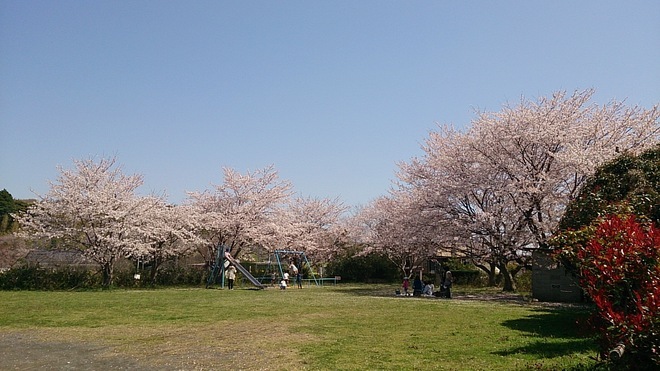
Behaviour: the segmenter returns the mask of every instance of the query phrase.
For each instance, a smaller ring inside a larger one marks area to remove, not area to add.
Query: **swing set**
[[[293,255],[300,264],[296,264],[299,270],[303,268],[303,262],[308,268],[308,270],[311,276],[310,282],[313,280],[316,286],[320,286],[319,282],[313,272],[312,267],[304,252],[300,251],[284,250],[275,250],[274,255],[277,262],[277,267],[279,270],[280,277],[284,277],[284,273],[285,269],[289,269],[287,265],[283,270],[282,261],[287,258]],[[272,269],[269,258],[269,271],[273,270]]]

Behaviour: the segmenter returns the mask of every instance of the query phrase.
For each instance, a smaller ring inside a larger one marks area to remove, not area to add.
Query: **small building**
[[[59,250],[37,249],[29,251],[22,260],[29,266],[37,266],[44,268],[76,267],[85,268],[89,268],[96,267],[96,264],[92,261],[84,256],[82,252],[77,250]]]
[[[532,268],[532,297],[540,301],[549,302],[564,302],[569,303],[584,302],[584,297],[583,291],[578,284],[577,278],[563,266],[552,257],[552,250],[548,249],[532,249],[532,256],[533,263]]]

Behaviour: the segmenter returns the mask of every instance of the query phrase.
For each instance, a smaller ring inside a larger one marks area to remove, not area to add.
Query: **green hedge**
[[[74,290],[97,289],[101,288],[101,275],[96,271],[87,269],[67,267],[48,269],[37,266],[23,266],[10,269],[0,274],[0,290],[43,290],[47,291],[64,290]],[[114,271],[113,287],[124,288],[164,286],[199,286],[205,283],[207,272],[196,267],[189,267],[165,266],[160,270],[155,283],[150,282],[150,269],[140,270],[140,280],[135,279],[135,267],[125,266]]]
[[[53,270],[36,267],[25,266],[11,269],[0,274],[0,290],[60,290],[87,289],[100,287],[101,283],[100,276],[94,272],[85,269],[69,268],[61,268]]]
[[[378,254],[371,254],[369,255],[356,257],[348,256],[338,259],[328,264],[326,271],[328,276],[342,276],[342,281],[351,282],[363,282],[367,283],[382,282],[395,282],[399,280],[400,273],[397,267],[390,260],[383,256]]]
[[[481,272],[477,270],[451,270],[454,281],[454,284],[471,285],[476,285],[480,283],[480,278]]]

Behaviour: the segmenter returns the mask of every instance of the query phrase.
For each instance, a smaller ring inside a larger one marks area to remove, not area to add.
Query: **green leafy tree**
[[[14,200],[11,194],[4,188],[0,193],[0,234],[4,234],[11,231],[13,222],[13,219],[11,215],[17,211],[17,208]]]
[[[599,168],[594,176],[585,184],[578,196],[568,207],[559,225],[559,230],[579,229],[584,226],[591,224],[595,219],[624,205],[629,208],[631,213],[650,219],[656,223],[660,223],[660,143],[654,147],[637,156],[624,153],[619,157]]]
[[[14,212],[15,205],[14,204],[14,200],[11,194],[5,189],[3,189],[0,193],[0,215],[10,214],[10,213]]]
[[[15,222],[14,214],[26,211],[32,203],[32,200],[17,200],[4,188],[0,193],[0,235],[12,233],[17,230],[19,224]]]

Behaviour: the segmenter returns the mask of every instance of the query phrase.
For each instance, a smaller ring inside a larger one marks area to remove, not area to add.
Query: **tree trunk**
[[[488,267],[483,264],[475,264],[475,266],[483,271],[487,274],[488,278],[488,282],[487,286],[489,287],[493,287],[497,286],[497,271],[495,263],[489,262]]]
[[[501,273],[504,280],[504,282],[503,291],[508,292],[512,292],[516,291],[516,287],[515,282],[511,273],[508,269],[507,270],[506,264],[501,264],[500,267],[500,273]]]
[[[157,258],[153,260],[153,261],[150,273],[150,281],[152,286],[156,286],[156,280],[159,268],[160,268],[163,259]]]
[[[105,289],[109,288],[112,283],[113,279],[113,263],[111,260],[110,262],[106,262],[102,264],[102,287]]]

